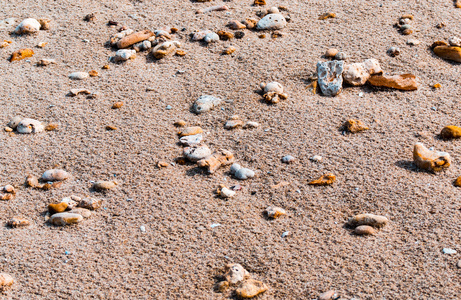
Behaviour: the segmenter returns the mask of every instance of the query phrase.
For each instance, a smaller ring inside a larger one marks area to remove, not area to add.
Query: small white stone
[[[213,32],[208,32],[210,33],[207,33],[203,39],[206,43],[218,42],[219,40],[219,35]]]
[[[186,147],[183,152],[184,156],[188,159],[193,162],[196,162],[207,157],[211,155],[211,150],[206,145],[202,145],[200,146]]]
[[[443,248],[443,250],[442,250],[444,254],[456,254],[457,252],[456,250],[449,248]]]
[[[222,102],[223,101],[219,98],[209,95],[201,95],[194,103],[192,109],[194,113],[199,114],[205,112],[206,112],[221,104]]]
[[[279,14],[268,14],[260,20],[258,22],[256,28],[259,30],[276,30],[281,29],[285,27],[287,23],[286,20],[283,15]]]
[[[44,127],[41,123],[40,121],[32,119],[26,118],[25,118],[17,125],[16,130],[20,133],[24,134],[33,133],[37,133],[42,132],[44,131]]]
[[[232,164],[229,173],[230,171],[230,174],[234,175],[238,170],[242,168],[239,164],[235,163],[233,164]]]
[[[116,52],[114,57],[112,57],[112,60],[115,62],[119,62],[126,61],[135,57],[136,57],[136,50],[122,49]]]
[[[145,226],[140,226],[141,233],[142,232],[146,232],[146,230]]]
[[[252,178],[255,176],[255,172],[247,168],[241,168],[237,170],[234,175],[237,179],[241,180],[245,180],[251,178]]]
[[[457,37],[450,37],[448,40],[448,42],[451,46],[460,47],[461,47],[461,39]]]
[[[277,82],[271,82],[265,85],[264,86],[264,93],[274,92],[274,93],[278,94],[282,94],[284,89],[283,90],[283,86],[279,83]]]
[[[80,80],[85,79],[89,77],[89,74],[86,72],[74,72],[72,73],[71,73],[68,77],[73,80]]]
[[[287,164],[291,163],[295,161],[295,158],[294,157],[290,155],[287,155],[282,158],[282,162]]]
[[[35,19],[31,18],[26,18],[28,19],[24,19],[16,28],[13,33],[16,34],[28,34],[35,33],[39,31],[41,26],[39,22]]]
[[[309,159],[313,160],[311,161],[317,162],[321,162],[323,158],[321,158],[323,157],[319,155],[315,155]]]
[[[198,145],[202,142],[203,138],[203,135],[201,134],[197,134],[195,135],[185,136],[180,138],[180,142],[182,145],[189,146],[193,146]]]

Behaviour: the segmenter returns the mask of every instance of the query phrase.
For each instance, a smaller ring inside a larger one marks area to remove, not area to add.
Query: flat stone
[[[185,136],[180,138],[180,142],[182,145],[189,146],[194,146],[198,145],[202,142],[203,138],[203,135],[201,134],[197,134],[195,135]]]
[[[82,215],[72,213],[64,212],[62,213],[58,213],[51,216],[49,220],[53,225],[59,226],[63,226],[72,224],[76,224],[82,221],[83,219]]]
[[[445,152],[435,151],[430,150],[425,147],[422,143],[416,143],[414,147],[413,154],[413,158],[416,165],[420,168],[428,171],[437,172],[441,171],[447,168],[451,165],[451,158],[449,154]]]
[[[205,145],[200,145],[202,146],[198,146],[188,147],[184,148],[183,153],[186,158],[193,162],[196,162],[202,159],[204,159],[210,156],[211,154],[211,150]]]
[[[354,227],[360,226],[362,225],[366,225],[378,228],[384,227],[389,221],[386,217],[372,214],[359,214],[349,219],[348,224],[349,226]]]
[[[72,73],[68,76],[68,77],[73,80],[81,80],[85,79],[89,77],[89,73],[87,72],[74,72]]]
[[[42,174],[41,179],[43,181],[62,181],[68,179],[70,176],[71,175],[67,172],[63,170],[59,169],[52,169],[46,171]]]
[[[20,121],[16,128],[16,129],[18,133],[24,134],[35,133],[39,133],[44,131],[44,127],[41,123],[40,121],[32,119],[26,118]]]

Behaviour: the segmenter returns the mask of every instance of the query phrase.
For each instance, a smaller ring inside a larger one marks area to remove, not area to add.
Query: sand
[[[258,38],[259,33],[245,29],[245,37],[206,46],[190,41],[189,34],[199,29],[222,30],[229,20],[255,17],[260,8],[251,6],[253,0],[201,3],[186,1],[86,1],[0,1],[0,20],[13,16],[19,21],[28,17],[52,19],[51,29],[32,36],[9,37],[9,29],[1,29],[0,38],[14,41],[11,46],[0,50],[0,121],[4,127],[15,114],[61,125],[56,131],[32,135],[1,133],[0,185],[13,184],[18,188],[16,199],[0,203],[0,272],[10,273],[16,281],[12,289],[1,294],[2,299],[230,299],[232,294],[213,291],[226,263],[239,263],[270,288],[257,299],[312,299],[332,288],[344,299],[455,299],[460,297],[460,268],[461,192],[452,183],[460,174],[460,141],[443,141],[436,136],[445,125],[460,125],[460,101],[461,65],[439,59],[428,50],[432,42],[460,34],[461,9],[456,9],[451,1],[268,1],[268,6],[285,5],[291,18],[282,38]],[[387,74],[413,73],[422,82],[418,91],[406,92],[369,87],[350,87],[334,98],[311,93],[307,78],[327,48],[334,47],[350,55],[349,62],[359,62],[376,57]],[[192,164],[156,168],[158,160],[172,162],[183,154],[173,122],[180,119],[204,129],[207,146],[231,150],[241,165],[258,171],[259,177],[241,182],[231,178],[226,167],[209,176]],[[186,28],[175,35],[188,55],[155,61],[142,52],[135,60],[101,69],[116,51],[104,45],[122,24],[136,30],[170,27]],[[73,194],[104,199],[103,207],[77,226],[53,227],[44,222],[47,205]],[[419,171],[412,162],[412,147],[417,141],[451,154],[454,164],[446,171],[436,175]],[[391,223],[372,237],[357,237],[343,226],[350,217],[359,213],[373,213],[388,217]],[[74,176],[60,187],[46,192],[22,186],[27,174],[41,175],[47,168],[63,168]],[[290,97],[276,105],[267,105],[257,91],[261,82],[279,81]],[[192,102],[205,93],[233,101],[200,116],[189,112]],[[262,125],[256,129],[227,131],[222,126],[235,113],[244,121],[257,121]],[[414,14],[415,34],[403,37],[393,25],[404,13]],[[349,118],[361,119],[371,130],[356,134],[342,134],[340,127]],[[235,197],[226,201],[215,197],[214,191],[219,184],[244,186]],[[90,191],[91,181],[116,180],[120,183],[114,190],[103,193]],[[16,214],[29,218],[33,224],[30,228],[11,229],[3,225]],[[30,47],[36,52],[30,61],[8,62],[12,51]],[[287,215],[275,220],[267,220],[262,211],[271,204],[287,209]],[[332,171],[338,180],[328,187],[310,186],[306,183]],[[74,82],[67,77],[71,72],[97,70],[101,76]],[[196,9],[223,3],[231,7],[230,11],[196,15]],[[100,94],[96,99],[66,96],[71,89],[81,87]],[[34,65],[42,58],[55,58],[58,64],[42,67]],[[394,58],[385,53],[391,45],[400,47],[401,55]],[[338,18],[321,21],[316,18],[326,12],[335,12]],[[280,159],[287,154],[298,158],[292,165],[283,164]],[[232,44],[238,51],[223,57],[222,50]],[[409,37],[422,41],[419,46],[407,46]],[[97,13],[94,23],[82,19],[91,12]],[[442,248],[454,248],[459,254],[442,254]],[[122,109],[111,110],[113,102],[124,101]],[[277,189],[270,188],[283,180],[291,184]],[[319,154],[324,160],[319,164],[308,159]],[[120,22],[118,27],[106,26],[109,20]],[[49,42],[44,49],[34,47],[40,42]],[[107,125],[117,126],[118,130],[105,131]],[[443,86],[438,90],[430,88],[435,82]],[[447,27],[435,28],[442,21]]]

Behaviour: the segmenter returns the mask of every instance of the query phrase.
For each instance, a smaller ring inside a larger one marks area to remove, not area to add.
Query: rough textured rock
[[[124,49],[120,49],[122,50],[118,50],[112,58],[112,61],[115,62],[121,62],[126,61],[130,59],[134,59],[136,56],[136,51],[134,50]]]
[[[450,37],[448,40],[448,42],[450,46],[461,47],[461,39],[457,37]]]
[[[460,138],[461,136],[461,127],[455,126],[447,126],[443,128],[440,134],[441,137],[445,139]]]
[[[193,112],[197,114],[198,114],[209,111],[222,103],[222,99],[212,96],[208,95],[204,95],[200,97],[199,97],[194,103],[192,107]]]
[[[444,169],[449,167],[451,163],[451,159],[449,154],[445,152],[433,151],[428,149],[421,143],[417,143],[414,147],[413,154],[413,158],[416,165],[420,168],[428,171],[437,172],[441,171]]]
[[[44,131],[44,126],[37,120],[26,118],[20,121],[16,128],[17,132],[24,134],[35,133],[39,133]]]
[[[243,125],[243,121],[239,120],[229,120],[225,123],[224,128],[228,130],[229,130],[244,126]]]
[[[198,161],[197,163],[199,167],[202,167],[207,168],[209,174],[213,173],[218,169],[223,166],[226,166],[232,164],[235,160],[234,156],[231,152],[227,150],[221,149],[216,153],[204,159]]]
[[[74,224],[81,222],[84,219],[81,215],[73,213],[63,212],[64,213],[60,213],[54,214],[50,217],[49,222],[54,225],[58,226],[62,226]]]
[[[97,191],[102,191],[109,190],[115,188],[118,183],[114,181],[98,181],[93,184],[93,189]]]
[[[260,86],[263,91],[263,96],[266,101],[270,103],[278,103],[280,99],[284,99],[283,100],[288,98],[288,94],[284,93],[284,89],[282,85],[280,83],[276,82],[272,82],[268,83],[261,83]]]
[[[347,121],[346,121],[344,125],[345,130],[351,133],[355,133],[370,129],[362,122],[363,121],[351,119]]]
[[[236,284],[242,281],[247,277],[249,277],[249,273],[239,264],[230,264],[226,265],[226,272],[224,276],[229,283],[232,284]]]
[[[451,46],[438,46],[434,48],[433,47],[433,52],[438,56],[444,59],[452,60],[453,61],[457,62],[461,62],[461,47]]]
[[[25,49],[20,49],[12,53],[11,57],[10,58],[10,62],[17,61],[30,57],[31,57],[34,55],[34,51],[32,49],[28,48],[23,48]]]
[[[9,227],[16,228],[21,227],[25,227],[30,225],[30,221],[22,217],[16,217],[18,216],[14,217],[7,222],[7,224]]]
[[[180,142],[182,145],[189,146],[194,146],[198,145],[202,142],[203,138],[203,135],[201,134],[197,134],[195,135],[185,136],[180,138]]]
[[[344,62],[335,60],[334,61],[322,62],[318,62],[317,65],[318,83],[323,94],[327,96],[335,96],[342,91],[342,85],[343,79],[342,74],[344,70]]]
[[[318,179],[310,182],[309,181],[309,185],[322,186],[330,185],[334,183],[336,179],[336,177],[334,174],[330,173],[323,175]]]
[[[95,210],[99,209],[102,205],[102,201],[103,202],[101,199],[87,198],[82,198],[78,203],[78,207],[84,208],[90,210]]]
[[[418,84],[416,76],[411,74],[404,74],[400,75],[389,76],[381,75],[373,75],[368,79],[368,83],[374,86],[392,88],[400,90],[405,90],[409,91],[413,90],[417,90]]]
[[[195,135],[203,133],[203,131],[200,127],[196,127],[196,126],[194,127],[187,127],[183,129],[183,130],[179,132],[180,137],[188,136],[193,135]]]
[[[283,209],[279,207],[273,206],[271,206],[266,208],[266,213],[269,218],[275,219],[283,215],[286,215],[286,211]]]
[[[265,16],[260,20],[259,20],[256,26],[256,29],[261,30],[276,30],[281,29],[285,27],[287,23],[285,17],[282,16],[284,15],[278,14],[269,14]]]
[[[68,179],[70,176],[71,175],[67,172],[63,170],[59,169],[52,169],[46,171],[42,174],[41,179],[43,181],[62,181]]]
[[[250,278],[241,282],[239,286],[235,291],[237,296],[241,298],[252,298],[264,292],[268,289],[267,285],[260,281],[258,281]]]
[[[355,228],[356,227],[362,225],[366,225],[378,228],[384,227],[388,222],[389,221],[386,217],[372,214],[359,214],[349,219],[348,224],[350,226]]]
[[[208,146],[204,145],[199,145],[201,146],[185,147],[183,151],[184,156],[189,160],[193,162],[197,162],[210,156],[211,155],[211,151]]]
[[[344,81],[349,84],[355,86],[359,86],[363,85],[367,82],[371,75],[383,73],[379,63],[376,59],[368,59],[361,63],[357,63],[349,64],[345,65],[343,75]]]
[[[6,273],[0,273],[0,291],[4,291],[11,287],[13,285],[14,281],[13,277],[10,275]]]
[[[13,33],[18,35],[23,34],[30,34],[38,32],[40,30],[41,26],[40,22],[35,19],[31,18],[27,18],[22,21],[16,28]]]
[[[176,52],[177,48],[180,48],[180,43],[176,41],[168,41],[158,45],[152,49],[152,53],[153,57],[157,59],[161,59],[164,58],[168,56],[172,56]]]

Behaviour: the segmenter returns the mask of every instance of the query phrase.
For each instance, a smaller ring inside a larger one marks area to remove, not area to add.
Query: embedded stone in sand
[[[28,57],[32,57],[34,55],[34,51],[33,50],[29,48],[24,48],[26,49],[21,49],[14,52],[12,54],[10,58],[10,62],[21,60]]]
[[[234,156],[231,152],[227,150],[221,149],[216,153],[204,159],[198,161],[197,163],[199,167],[202,167],[207,168],[208,173],[212,174],[213,173],[218,169],[223,166],[226,166],[232,164],[235,160]]]
[[[342,85],[343,79],[342,74],[344,70],[344,62],[335,60],[334,61],[322,62],[318,62],[317,65],[318,83],[323,94],[327,96],[335,96],[342,91]]]
[[[0,291],[3,291],[7,289],[13,285],[14,281],[13,277],[10,275],[6,273],[0,273]]]
[[[189,146],[195,146],[200,144],[203,139],[203,135],[201,134],[197,134],[195,135],[185,136],[180,138],[180,142],[182,145]]]
[[[359,214],[349,219],[348,224],[349,226],[354,227],[360,226],[362,225],[366,225],[378,228],[384,227],[388,222],[389,221],[386,217],[372,214]]]
[[[437,172],[449,167],[451,163],[451,159],[449,154],[445,152],[433,151],[427,149],[422,143],[418,143],[414,145],[413,158],[416,165],[420,168],[428,171]]]
[[[17,217],[14,217],[7,222],[7,224],[9,227],[16,228],[21,227],[25,227],[30,225],[30,221],[24,218],[15,216]]]
[[[362,122],[363,121],[351,119],[347,121],[346,121],[344,125],[344,127],[348,132],[353,133],[361,132],[362,131],[370,129]]]
[[[48,205],[48,210],[50,213],[51,214],[61,213],[65,211],[66,210],[68,206],[67,203],[63,202],[59,202],[61,203],[54,204],[52,203]]]
[[[309,181],[309,185],[322,186],[330,185],[334,183],[336,179],[336,177],[334,174],[330,173],[323,175],[318,179],[310,182]]]
[[[98,181],[93,184],[93,189],[97,190],[98,191],[102,191],[109,190],[115,188],[115,187],[118,183],[114,181]]]
[[[41,26],[40,22],[33,18],[27,18],[22,21],[16,28],[13,32],[15,34],[30,34],[38,32],[40,30]]]
[[[217,194],[223,198],[230,198],[234,196],[236,192],[232,190],[231,190],[225,186],[221,184],[218,188],[217,190]]]
[[[268,289],[267,285],[260,281],[258,281],[250,278],[241,282],[239,286],[235,291],[238,297],[243,298],[252,298],[264,292]]]
[[[225,266],[226,272],[224,276],[229,283],[232,284],[236,284],[242,281],[247,277],[249,277],[249,273],[239,264],[229,264]]]
[[[280,99],[284,99],[283,100],[288,98],[288,94],[284,93],[284,89],[282,85],[280,83],[276,82],[272,82],[268,83],[261,83],[260,86],[263,91],[263,96],[266,101],[270,103],[278,103]]]
[[[19,123],[16,128],[17,132],[24,134],[32,133],[36,133],[43,132],[44,130],[44,126],[37,120],[26,118],[22,119]]]
[[[457,62],[461,62],[461,47],[453,46],[445,46],[441,45],[443,46],[438,46],[434,48],[433,47],[433,52],[438,56],[444,59],[452,60],[453,61]]]
[[[376,234],[376,230],[372,227],[368,225],[361,225],[357,227],[356,227],[354,231],[355,234],[360,235],[374,235]]]
[[[231,167],[230,172],[236,178],[240,180],[245,180],[251,178],[252,178],[255,176],[255,172],[252,170],[247,168],[243,168],[238,164],[234,163]]]
[[[285,18],[283,15],[279,14],[269,14],[265,16],[260,20],[259,20],[256,26],[256,29],[261,30],[277,30],[281,29],[285,27],[287,23]]]
[[[210,156],[211,155],[211,151],[208,146],[204,145],[200,145],[202,146],[185,147],[183,151],[184,156],[189,160],[193,162],[197,162],[198,161],[206,158]]]
[[[68,179],[70,176],[71,175],[67,172],[63,170],[59,169],[52,169],[44,172],[40,179],[43,181],[62,181]]]
[[[121,62],[126,61],[130,59],[134,59],[136,56],[136,50],[122,49],[120,51],[119,49],[111,59],[114,62]]]

